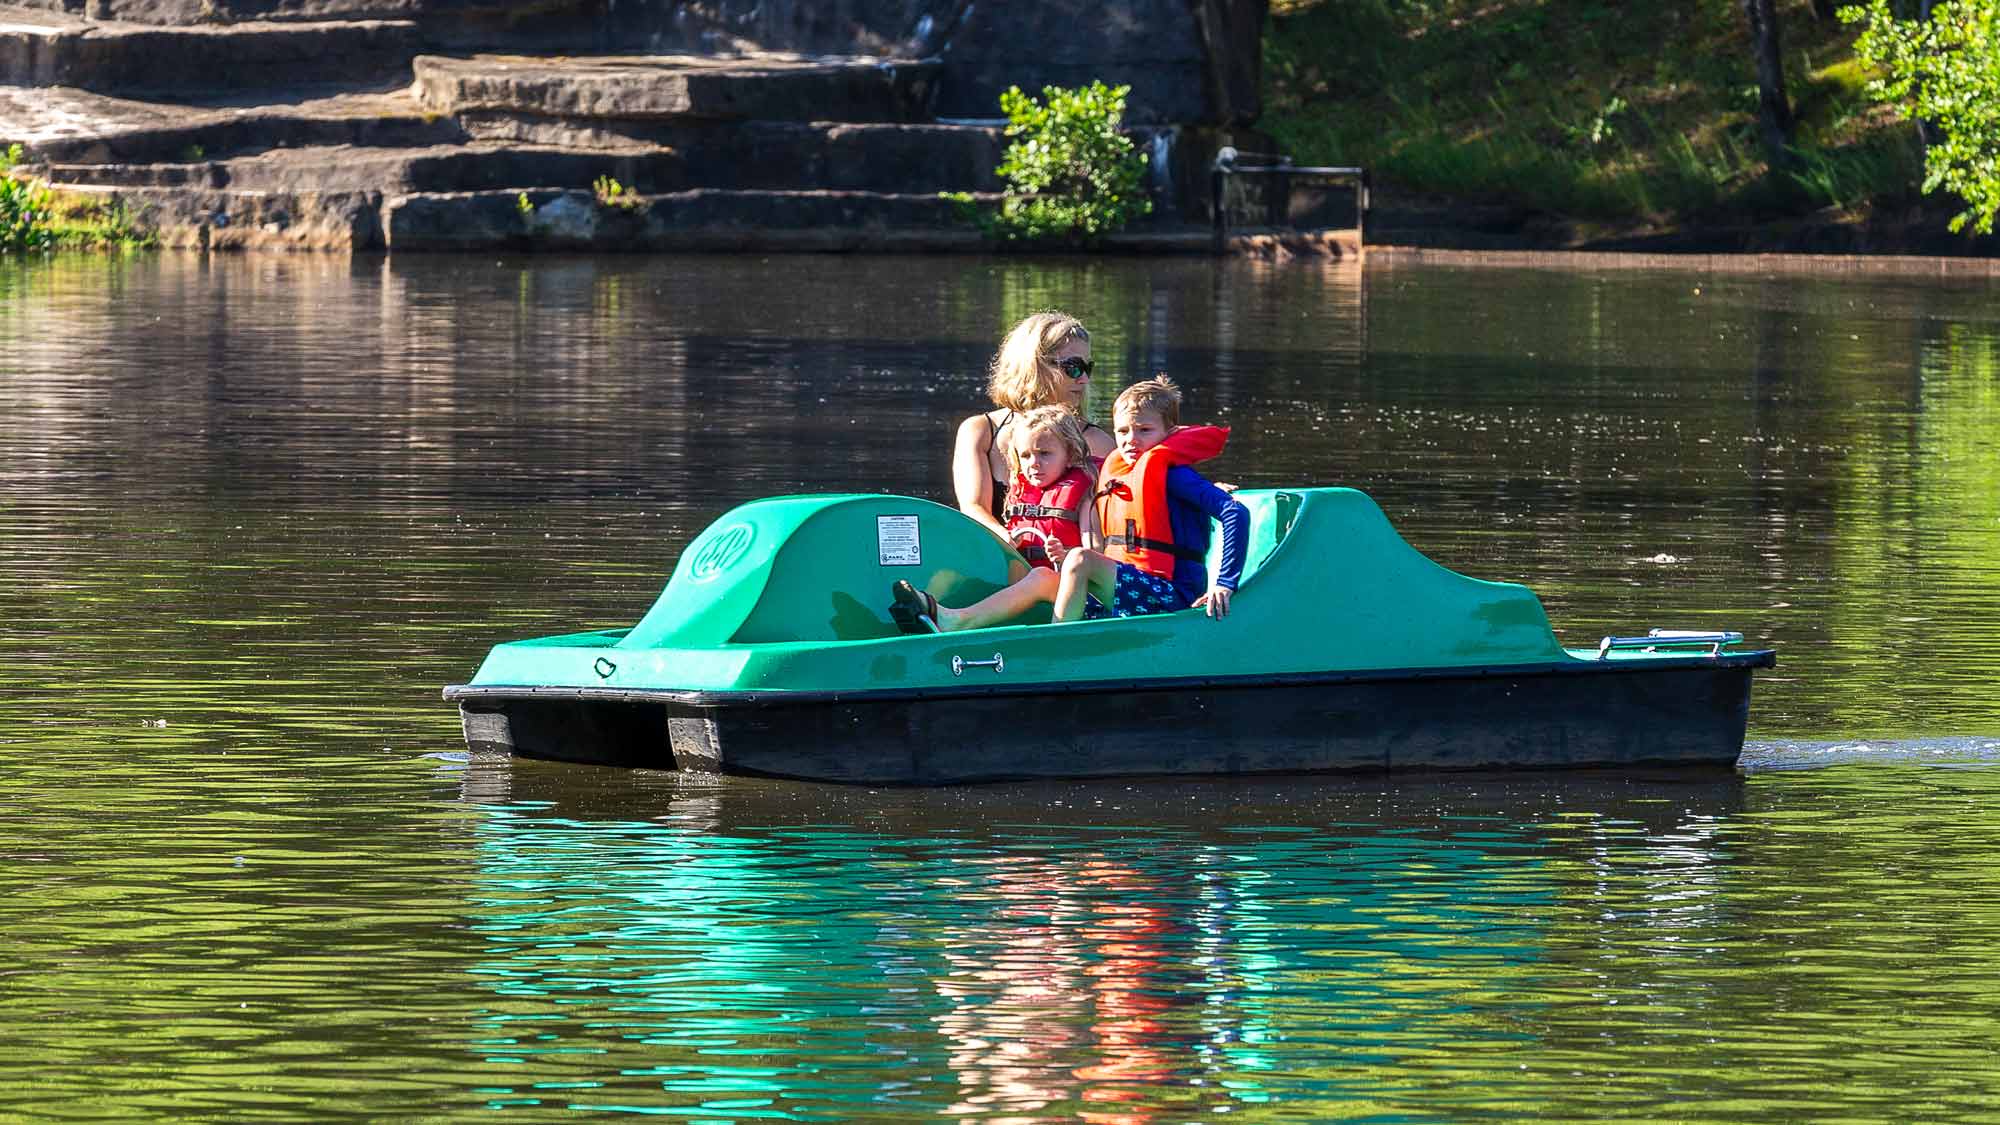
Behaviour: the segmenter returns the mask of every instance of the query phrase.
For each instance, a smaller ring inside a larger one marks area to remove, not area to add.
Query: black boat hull
[[[643,768],[764,775],[860,784],[946,784],[998,780],[1188,774],[1235,774],[1734,764],[1744,743],[1753,669],[1774,663],[1766,652],[1709,658],[1668,667],[1586,663],[1529,670],[1137,683],[1083,690],[1070,685],[1010,693],[823,695],[626,692],[487,687],[455,689],[470,747],[531,757]]]

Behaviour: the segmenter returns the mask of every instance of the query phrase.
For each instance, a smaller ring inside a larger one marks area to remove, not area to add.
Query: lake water
[[[0,1058],[4,1119],[442,1120],[646,1114],[691,1121],[1989,1121],[2000,1092],[2000,865],[2000,279],[1974,272],[1452,267],[1391,258],[1350,266],[971,258],[157,258],[0,261]],[[978,405],[983,366],[1007,322],[1050,304],[1082,314],[1097,340],[1099,415],[1121,383],[1163,369],[1185,384],[1188,417],[1237,427],[1215,476],[1245,485],[1348,484],[1369,490],[1413,543],[1455,570],[1534,585],[1566,643],[1658,626],[1736,628],[1781,654],[1755,690],[1744,772],[1136,782],[887,791],[468,759],[439,687],[466,679],[493,642],[635,621],[693,533],[737,501],[792,490],[883,490],[943,498],[950,427]]]

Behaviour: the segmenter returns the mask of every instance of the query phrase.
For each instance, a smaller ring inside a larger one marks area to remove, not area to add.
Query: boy
[[[1054,620],[1136,616],[1200,606],[1213,618],[1226,617],[1247,549],[1248,510],[1188,465],[1218,455],[1227,439],[1226,428],[1178,425],[1181,392],[1168,377],[1160,375],[1125,388],[1114,404],[1114,435],[1118,445],[1099,474],[1098,514],[1105,550],[1077,549],[1065,557],[1054,602]],[[1221,524],[1223,547],[1218,573],[1211,579],[1205,568],[1212,518]]]

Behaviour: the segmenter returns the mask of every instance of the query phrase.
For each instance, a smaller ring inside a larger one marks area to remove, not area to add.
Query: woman
[[[1049,405],[1062,405],[1082,416],[1085,407],[1092,368],[1090,337],[1080,320],[1054,310],[1028,315],[1010,331],[991,365],[987,392],[997,408],[965,419],[959,427],[952,462],[954,492],[960,510],[987,527],[1004,542],[1009,539],[1000,515],[1015,470],[1007,455],[1012,444],[1006,431],[1016,415]],[[1085,436],[1093,462],[1099,463],[1113,451],[1114,441],[1102,428],[1085,422]]]

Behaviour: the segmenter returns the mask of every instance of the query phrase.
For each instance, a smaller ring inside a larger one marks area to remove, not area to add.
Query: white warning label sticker
[[[878,552],[881,566],[916,566],[922,563],[918,515],[883,515],[877,517]]]

